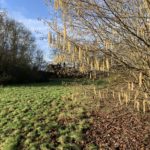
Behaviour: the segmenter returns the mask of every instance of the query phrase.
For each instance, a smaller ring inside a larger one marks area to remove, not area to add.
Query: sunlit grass
[[[0,150],[14,150],[19,148],[23,150],[27,150],[28,149],[33,150],[39,149],[43,150],[50,149],[70,149],[68,148],[77,149],[81,149],[80,144],[83,139],[82,133],[90,126],[86,118],[87,110],[88,105],[92,106],[91,105],[87,98],[83,96],[82,90],[82,84],[85,81],[82,81],[81,85],[73,85],[74,81],[71,80],[66,82],[58,81],[52,81],[48,84],[38,84],[19,86],[15,86],[1,87],[0,90]],[[64,85],[68,84],[68,86]]]

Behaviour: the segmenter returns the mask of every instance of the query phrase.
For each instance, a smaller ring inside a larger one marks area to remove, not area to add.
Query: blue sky
[[[49,10],[45,3],[45,0],[0,0],[0,8],[3,8],[7,10],[8,14],[8,16],[18,21],[23,23],[33,34],[36,38],[38,47],[39,47],[43,50],[45,59],[48,61],[51,60],[52,54],[52,50],[49,48],[47,40],[40,40],[41,35],[36,33],[35,31],[38,31],[42,33],[42,35],[47,36],[48,28],[48,27],[41,22],[36,19],[39,18],[47,18],[49,19],[53,17],[52,14],[53,13],[52,9],[50,14],[50,8]]]

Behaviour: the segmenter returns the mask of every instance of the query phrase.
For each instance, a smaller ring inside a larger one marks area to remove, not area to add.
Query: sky
[[[6,9],[8,16],[14,19],[19,22],[23,23],[26,27],[28,29],[32,32],[36,39],[36,42],[39,48],[43,51],[45,60],[47,61],[51,61],[52,59],[52,50],[49,46],[47,40],[48,39],[42,40],[41,41],[40,37],[47,36],[48,30],[48,26],[44,25],[41,21],[38,20],[38,18],[45,18],[49,19],[53,17],[52,15],[54,12],[47,7],[45,3],[45,0],[0,0],[0,9]],[[39,34],[39,32],[41,33],[43,34]],[[38,32],[38,33],[36,32],[37,30]]]

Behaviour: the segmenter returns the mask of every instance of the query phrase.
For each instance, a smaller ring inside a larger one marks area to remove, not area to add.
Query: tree
[[[43,52],[41,50],[37,50],[35,54],[35,56],[34,67],[38,70],[45,70],[47,65],[46,61],[44,59]]]
[[[140,88],[144,91],[148,92],[150,87],[150,20],[150,4],[149,0],[119,0],[115,1],[109,0],[55,0],[52,3],[57,14],[59,22],[58,25],[56,19],[52,22],[47,21],[51,29],[51,30],[48,36],[49,42],[51,45],[59,49],[59,55],[56,56],[56,61],[60,62],[75,63],[77,67],[81,72],[92,71],[92,72],[99,71],[105,71],[109,72],[113,68],[118,69],[118,64],[124,72],[128,72],[132,83],[135,79],[134,85],[138,83]]]
[[[42,69],[44,62],[42,51],[37,49],[36,42],[35,44],[35,39],[30,31],[26,29],[24,25],[15,21],[15,20],[8,18],[7,15],[0,15],[0,77],[2,82],[5,77],[5,81],[6,80],[8,76],[8,83],[9,81],[14,82],[24,82],[32,80],[30,79],[34,80],[32,76],[32,68],[33,70],[35,64],[37,68],[38,66],[38,70],[36,72],[37,74],[39,69]]]

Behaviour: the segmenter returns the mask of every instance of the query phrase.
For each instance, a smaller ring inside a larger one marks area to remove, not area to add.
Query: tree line
[[[32,34],[23,24],[16,21],[7,17],[7,14],[2,11],[0,14],[0,84],[13,83],[19,83],[34,82],[45,81],[47,80],[40,71],[42,72],[42,71],[46,65],[46,63],[44,60],[43,56],[43,52],[39,49],[38,49],[36,44],[35,39]]]

